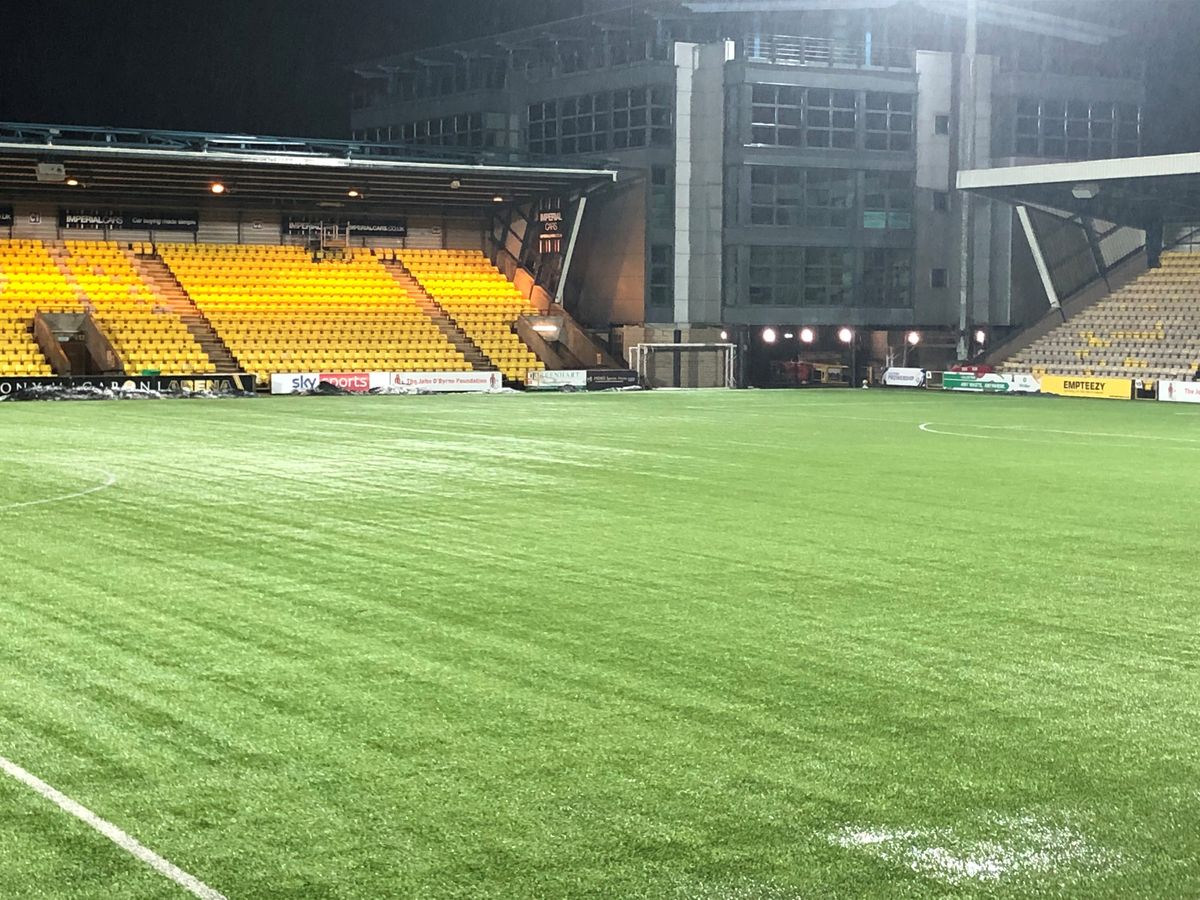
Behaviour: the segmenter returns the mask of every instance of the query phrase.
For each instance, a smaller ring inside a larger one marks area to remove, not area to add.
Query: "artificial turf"
[[[264,399],[241,401],[0,404],[0,752],[232,899],[239,898],[519,898],[1168,897],[1200,896],[1200,604],[1197,600],[1200,409],[1161,404],[848,391]],[[0,776],[0,898],[179,898],[181,890],[20,784]]]

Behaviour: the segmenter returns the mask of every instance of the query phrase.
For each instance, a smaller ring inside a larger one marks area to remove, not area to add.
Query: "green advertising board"
[[[1011,385],[1006,381],[995,378],[984,380],[971,373],[945,372],[942,379],[942,386],[944,390],[983,392],[1007,392],[1011,391]]]

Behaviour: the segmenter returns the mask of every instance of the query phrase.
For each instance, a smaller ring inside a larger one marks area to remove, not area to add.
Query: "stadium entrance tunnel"
[[[118,354],[107,336],[90,313],[39,313],[34,317],[33,330],[35,341],[56,375],[67,377],[80,377],[123,373],[123,369]]]

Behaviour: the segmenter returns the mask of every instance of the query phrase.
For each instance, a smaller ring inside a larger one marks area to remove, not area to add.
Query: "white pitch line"
[[[54,503],[79,498],[111,488],[117,483],[117,477],[111,473],[103,472],[106,478],[104,483],[81,491],[37,500],[18,502],[4,505],[0,505],[0,511],[23,508]]]
[[[964,437],[992,439],[1023,440],[1029,442],[1030,439],[1016,436],[1012,433],[1078,436],[1090,438],[1110,438],[1115,439],[1157,441],[1176,443],[1195,444],[1200,443],[1200,438],[1193,438],[1145,434],[1094,432],[1031,427],[1022,425],[994,425],[962,423],[952,427],[1010,432],[1007,434],[969,434],[960,432],[939,430],[933,427],[934,423],[926,422],[918,426],[920,430],[928,433]],[[1181,447],[1180,449],[1197,449],[1192,447]]]
[[[66,812],[77,818],[107,838],[122,849],[201,900],[229,900],[225,896],[157,854],[120,829],[4,757],[0,757],[0,769],[15,780],[24,784]]]

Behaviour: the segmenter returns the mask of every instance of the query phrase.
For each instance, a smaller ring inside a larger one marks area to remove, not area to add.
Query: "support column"
[[[961,101],[960,123],[961,145],[959,157],[959,171],[973,169],[975,158],[975,135],[978,17],[978,0],[967,0],[967,12],[964,84]],[[960,284],[959,334],[956,357],[963,362],[969,357],[968,318],[973,286],[972,257],[972,228],[973,214],[971,193],[963,191],[961,198],[960,262],[959,280]]]
[[[1016,209],[1022,228],[1031,251],[1051,308],[1062,312],[1060,300],[1052,280],[1050,271],[1041,248],[1026,206],[1018,205]]]
[[[582,220],[587,205],[587,195],[581,195],[578,201],[572,223],[571,230],[563,260],[555,293],[555,303],[562,307],[566,284],[576,246]]]

